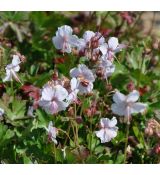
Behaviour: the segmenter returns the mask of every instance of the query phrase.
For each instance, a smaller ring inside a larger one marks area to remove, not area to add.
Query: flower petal
[[[109,125],[110,120],[107,118],[101,118],[100,123],[102,128],[105,128],[109,126],[108,123]]]
[[[18,72],[19,72],[20,68],[20,66],[18,65],[13,67],[13,71]]]
[[[55,92],[55,91],[52,87],[48,86],[47,85],[44,89],[43,87],[42,94],[42,99],[47,101],[51,101],[54,96]]]
[[[55,86],[55,92],[54,96],[60,101],[63,101],[68,95],[68,94],[67,90],[60,85],[56,85],[58,86]]]
[[[115,129],[107,129],[109,128],[105,129],[101,129],[100,131],[96,131],[96,136],[100,138],[101,139],[101,143],[109,142],[111,139],[117,136],[117,129],[119,128],[115,127],[113,128]]]
[[[110,49],[115,50],[119,44],[118,41],[119,40],[115,37],[111,37],[108,41],[108,45]]]
[[[124,116],[125,115],[125,111],[126,107],[125,108],[125,103],[121,103],[117,104],[115,103],[111,105],[111,109],[113,113],[119,115],[120,116]]]
[[[73,30],[72,29],[70,26],[66,25],[63,26],[59,27],[58,28],[58,32],[57,30],[56,35],[58,35],[62,37],[70,35],[72,35]]]
[[[83,37],[87,43],[88,42],[92,39],[91,38],[95,36],[95,33],[92,31],[86,31],[83,35]]]
[[[57,103],[58,107],[57,112],[65,110],[68,106],[68,103],[66,102],[61,101],[57,101]]]
[[[126,99],[126,102],[136,102],[139,98],[139,92],[136,90],[132,90],[134,91],[130,92]]]
[[[117,124],[117,120],[114,116],[111,120],[109,120],[108,125],[109,127],[113,127]]]
[[[12,74],[10,70],[6,70],[6,75],[4,79],[3,78],[3,82],[10,81],[12,81]]]
[[[126,96],[118,91],[113,95],[113,101],[118,104],[119,103],[121,103],[125,101],[126,100]]]
[[[79,82],[74,76],[71,80],[70,85],[71,85],[71,89],[72,91],[76,89],[77,89]]]
[[[56,36],[52,38],[52,41],[56,48],[57,49],[63,49],[63,45],[64,41],[63,38],[59,37],[60,36]]]
[[[102,55],[106,55],[108,50],[108,45],[109,44],[105,43],[104,44],[99,47],[99,48],[102,53]]]
[[[48,108],[46,108],[49,113],[54,114],[58,112],[58,105],[56,101],[51,101],[53,102],[50,102],[49,106],[46,107]]]
[[[146,110],[147,104],[145,104],[137,102],[138,103],[134,103],[131,108],[131,113],[142,113]]]
[[[81,70],[78,68],[74,68],[70,70],[70,76],[72,77],[76,77],[76,78],[81,74]]]
[[[21,61],[20,60],[19,56],[17,55],[13,55],[12,64],[14,66],[15,66],[19,65]]]
[[[72,46],[77,47],[78,47],[79,41],[78,37],[75,35],[73,35],[69,37],[69,41],[68,41]]]

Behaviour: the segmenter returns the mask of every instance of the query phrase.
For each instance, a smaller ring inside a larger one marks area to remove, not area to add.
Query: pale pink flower
[[[116,137],[117,135],[118,127],[116,127],[117,121],[115,117],[114,116],[111,120],[107,118],[101,118],[100,123],[101,127],[100,131],[97,131],[95,132],[97,137],[101,139],[101,143],[103,143],[111,141],[111,139]]]
[[[105,40],[101,33],[97,32],[95,33],[92,31],[87,31],[83,34],[83,38],[78,40],[78,42],[79,42],[77,46],[79,50],[83,50],[82,51],[87,48],[90,47],[92,40],[93,39],[98,42],[97,49],[100,45],[104,44]]]
[[[93,83],[95,80],[95,78],[92,71],[85,65],[84,64],[80,64],[79,63],[78,68],[74,68],[70,70],[70,76],[73,77],[77,78],[77,79],[79,82],[79,84],[77,88],[78,88],[80,93],[82,94],[84,93],[88,93],[92,91],[93,87]]]
[[[119,44],[118,40],[119,39],[115,37],[111,37],[108,41],[108,45],[107,43],[104,43],[104,44],[100,46],[100,50],[103,56],[104,55],[105,55],[107,59],[112,59],[114,56],[114,54],[120,51],[124,48],[125,48],[125,45],[123,44]]]
[[[39,105],[47,112],[51,114],[54,114],[60,112],[58,111],[62,111],[65,110],[68,105],[65,101],[68,95],[68,93],[66,89],[60,85],[53,86],[47,85],[42,89],[42,94],[41,98],[39,102]]]
[[[131,114],[138,113],[142,113],[146,110],[147,104],[142,103],[138,102],[136,102],[139,98],[139,92],[137,90],[133,90],[133,91],[128,94],[130,95],[127,95],[127,96],[123,94],[118,91],[114,94],[113,99],[114,102],[116,102],[112,104],[111,108],[114,114],[116,114],[120,116],[124,116],[128,118],[127,119],[128,121],[131,116]]]
[[[102,78],[107,79],[108,79],[108,76],[109,78],[112,74],[112,72],[113,74],[115,70],[115,66],[110,60],[106,59],[104,55],[99,59],[99,63],[97,67],[100,68],[102,69],[100,70],[104,73],[103,74]]]
[[[13,81],[13,79],[14,79],[19,82],[21,82],[16,72],[19,72],[20,68],[19,64],[21,63],[19,56],[15,55],[13,55],[12,63],[7,65],[5,69],[6,69],[6,76],[3,80],[3,82],[9,81]]]
[[[56,31],[56,36],[53,37],[52,40],[57,50],[58,49],[59,49],[63,51],[64,52],[71,53],[72,49],[72,47],[76,47],[76,46],[78,42],[78,38],[77,36],[72,34],[73,31],[71,27],[66,25],[59,27],[57,33]]]

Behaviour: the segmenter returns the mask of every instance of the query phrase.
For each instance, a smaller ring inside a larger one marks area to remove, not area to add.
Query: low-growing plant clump
[[[113,163],[160,163],[160,95],[159,91],[160,87],[159,41],[158,36],[152,34],[151,31],[146,35],[142,32],[141,17],[142,13],[124,12],[80,12],[82,13],[70,12],[1,12],[0,29],[0,70],[1,74],[0,85],[0,157],[1,163]]]

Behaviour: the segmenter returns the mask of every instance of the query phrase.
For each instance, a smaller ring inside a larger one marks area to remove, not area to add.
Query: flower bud
[[[153,130],[150,128],[146,128],[145,130],[145,134],[149,136],[152,136],[153,134]]]
[[[69,107],[68,112],[68,113],[70,116],[74,116],[74,108],[73,107]]]
[[[130,93],[131,92],[135,89],[135,86],[133,82],[132,81],[128,83],[127,85],[127,89]]]
[[[92,115],[91,109],[89,108],[85,110],[84,113],[89,117],[93,116]]]
[[[53,73],[52,78],[54,81],[58,80],[58,71],[55,70]]]
[[[154,149],[155,153],[159,155],[160,155],[160,144],[157,144],[155,148]]]
[[[80,124],[84,121],[83,120],[81,116],[77,116],[76,118],[76,122],[79,124]]]
[[[152,46],[156,51],[159,47],[159,41],[158,40],[154,40]]]
[[[75,34],[79,34],[80,33],[80,29],[78,27],[74,27],[73,30],[73,31]]]

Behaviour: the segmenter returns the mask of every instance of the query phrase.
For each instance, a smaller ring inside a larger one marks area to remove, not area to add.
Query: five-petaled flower
[[[42,90],[42,95],[40,99],[39,104],[47,113],[54,114],[60,112],[58,111],[62,111],[65,110],[68,105],[67,101],[66,103],[65,101],[68,95],[68,93],[66,89],[60,85],[55,85],[55,86],[50,85],[46,85]]]
[[[78,37],[76,35],[72,35],[73,30],[72,29],[70,26],[65,25],[60,27],[59,27],[57,32],[56,33],[56,37],[55,35],[52,39],[54,46],[55,44],[56,49],[62,50],[62,52],[64,52],[71,53],[72,49],[72,47],[76,47],[78,42]]]
[[[103,56],[104,54],[106,58],[112,60],[114,56],[114,54],[118,52],[122,49],[126,47],[125,46],[124,44],[119,44],[118,40],[119,39],[115,37],[111,37],[108,41],[108,43],[109,44],[105,43],[104,44],[100,46],[100,50]]]
[[[19,64],[21,63],[19,56],[15,55],[13,55],[12,63],[7,65],[5,69],[6,69],[6,76],[3,80],[3,82],[9,81],[13,81],[13,79],[14,79],[19,82],[21,83],[21,82],[16,72],[19,72],[20,68]]]
[[[70,76],[73,77],[77,78],[78,82],[79,80],[79,84],[77,88],[78,90],[79,88],[79,93],[81,93],[82,94],[91,92],[93,88],[93,83],[95,80],[95,78],[92,72],[87,66],[83,64],[79,64],[78,67],[79,68],[74,68],[70,70]]]
[[[128,94],[130,95],[127,95],[127,96],[123,94],[118,91],[114,94],[113,98],[114,104],[112,104],[111,108],[114,114],[116,114],[120,116],[124,116],[128,119],[127,120],[128,123],[131,116],[131,114],[136,113],[142,113],[146,110],[147,104],[142,103],[138,102],[136,102],[139,98],[139,92],[137,90],[133,90],[133,91]]]
[[[83,34],[83,38],[78,40],[78,44],[77,46],[79,50],[84,51],[84,50],[92,47],[92,49],[94,45],[95,47],[93,48],[97,48],[101,45],[105,43],[105,40],[101,33],[97,32],[95,33],[92,31],[87,31]]]
[[[100,122],[101,128],[100,130],[95,132],[97,137],[101,139],[101,143],[103,143],[111,141],[111,139],[116,137],[117,135],[118,127],[116,127],[117,121],[115,117],[114,116],[111,120],[107,118],[101,118]]]

